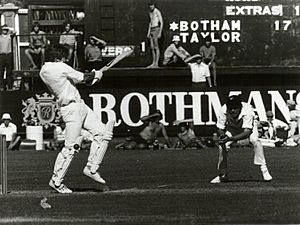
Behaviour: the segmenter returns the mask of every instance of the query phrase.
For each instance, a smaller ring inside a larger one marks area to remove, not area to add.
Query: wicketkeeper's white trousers
[[[253,133],[250,135],[249,140],[252,144],[253,145],[254,157],[254,164],[257,165],[266,165],[266,162],[264,154],[263,146],[261,142],[259,141],[258,137],[258,133],[256,129],[253,129]],[[226,174],[227,172],[227,160],[228,152],[229,148],[232,143],[233,142],[227,142],[226,144],[222,146],[221,144],[219,147],[219,156],[217,168],[219,170],[220,174]],[[227,136],[231,137],[232,135],[231,133],[227,131],[226,134]]]

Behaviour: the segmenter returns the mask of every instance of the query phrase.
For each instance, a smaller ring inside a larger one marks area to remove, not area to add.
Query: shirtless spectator
[[[38,22],[35,22],[32,27],[33,31],[30,34],[30,41],[29,48],[25,50],[25,53],[31,64],[29,68],[35,70],[39,68],[44,64],[45,58],[46,38],[45,32],[44,32],[40,30],[40,26]],[[38,66],[34,59],[32,55],[40,55],[41,57],[41,65]]]
[[[180,44],[180,36],[178,35],[174,35],[172,41],[172,42],[165,51],[164,54],[164,58],[163,65],[166,66],[186,66],[185,59],[186,59],[191,56],[190,55]]]
[[[184,148],[182,149],[191,148],[202,148],[200,149],[206,148],[205,144],[203,144],[204,139],[202,140],[198,139],[195,134],[194,129],[193,119],[187,119],[185,120],[178,120],[174,121],[173,125],[178,126],[180,130],[179,131],[177,134],[178,140],[174,147],[177,148]]]
[[[127,150],[136,149],[134,148],[141,149],[148,149],[152,146],[157,146],[158,148],[159,142],[158,144],[157,137],[161,132],[163,136],[168,147],[171,147],[171,144],[165,128],[163,124],[159,122],[162,118],[162,114],[158,109],[156,112],[147,116],[142,117],[141,120],[144,123],[144,127],[142,131],[135,137],[127,141],[116,146],[116,149],[120,149],[122,148]]]
[[[157,9],[155,5],[155,1],[151,0],[149,3],[149,7],[150,13],[149,11],[150,22],[148,28],[147,36],[150,40],[150,46],[152,53],[152,64],[147,67],[148,68],[157,68],[158,66],[159,61],[160,57],[159,40],[161,38],[163,27],[163,21],[162,16],[160,10]]]

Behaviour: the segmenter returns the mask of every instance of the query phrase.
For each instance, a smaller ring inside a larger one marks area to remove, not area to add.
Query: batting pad
[[[63,180],[64,177],[67,172],[75,153],[75,149],[69,149],[65,147],[64,147],[61,152],[57,155],[56,161],[54,167],[53,177],[52,178],[55,183],[55,185],[59,186]]]
[[[93,165],[91,167],[91,172],[95,174],[99,167],[103,159],[108,147],[109,141],[105,140],[103,140],[99,145],[99,146],[97,150]],[[110,121],[106,124],[106,130],[113,132],[113,129],[115,122],[114,120]]]

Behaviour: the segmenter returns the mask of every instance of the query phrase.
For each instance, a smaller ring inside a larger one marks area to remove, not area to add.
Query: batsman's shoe
[[[72,190],[68,188],[68,187],[63,184],[60,184],[60,186],[56,186],[53,180],[51,179],[49,182],[49,186],[55,190],[59,193],[66,194],[72,193]]]
[[[223,174],[225,175],[220,175],[211,180],[210,183],[215,184],[223,182],[226,182],[228,180],[227,175]]]
[[[271,181],[272,180],[272,176],[270,174],[268,170],[264,170],[263,172],[262,170],[262,173],[264,181]]]
[[[83,174],[93,179],[93,180],[102,184],[106,184],[106,181],[102,178],[98,172],[92,173],[90,169],[86,166],[83,171]]]

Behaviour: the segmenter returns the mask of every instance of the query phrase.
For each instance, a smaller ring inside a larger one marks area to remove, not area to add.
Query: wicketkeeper
[[[256,125],[254,119],[255,114],[251,105],[241,101],[241,96],[230,96],[228,99],[226,104],[222,106],[221,110],[218,116],[217,125],[219,136],[219,156],[217,168],[219,173],[219,175],[209,182],[212,183],[218,183],[226,181],[228,179],[227,162],[227,158],[229,149],[231,144],[235,142],[249,138],[253,146],[254,154],[254,164],[259,165],[264,180],[268,181],[272,180],[272,176],[270,175],[267,167],[262,144],[258,139],[257,123]]]
[[[48,185],[60,193],[71,193],[72,191],[67,186],[62,183],[66,173],[74,156],[78,151],[82,141],[81,130],[83,128],[90,132],[93,136],[93,140],[91,146],[88,161],[83,171],[85,175],[100,183],[105,184],[105,180],[100,175],[97,171],[102,161],[106,151],[108,143],[112,138],[113,135],[112,130],[114,122],[109,122],[106,126],[102,124],[98,117],[83,101],[75,85],[75,84],[83,82],[90,85],[94,79],[100,80],[103,74],[101,71],[96,71],[89,73],[82,73],[73,69],[73,68],[64,63],[67,57],[67,53],[62,49],[57,49],[51,53],[49,62],[45,63],[40,72],[40,77],[57,99],[59,106],[60,104],[62,118],[66,125],[65,142],[64,146],[57,156],[55,163],[52,177]]]

